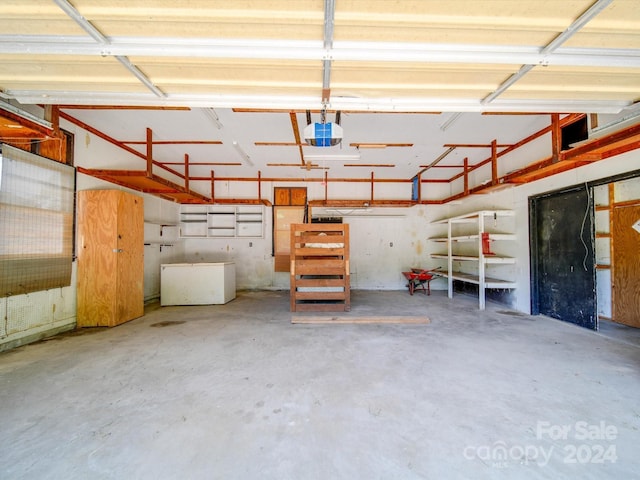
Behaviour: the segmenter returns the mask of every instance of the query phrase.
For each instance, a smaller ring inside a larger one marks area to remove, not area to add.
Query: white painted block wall
[[[430,222],[437,219],[481,209],[514,209],[517,240],[512,252],[505,252],[516,257],[516,276],[517,286],[514,308],[524,312],[530,312],[528,197],[573,185],[640,169],[640,151],[634,151],[545,179],[486,195],[476,195],[444,205],[423,205],[400,209],[377,208],[364,212],[344,212],[343,219],[351,225],[351,257],[352,289],[405,289],[405,281],[400,272],[414,266],[431,267],[436,264],[429,259],[429,253],[435,248],[426,240],[435,231]],[[145,298],[152,300],[159,294],[159,271],[161,263],[180,262],[217,262],[232,261],[236,263],[237,284],[239,289],[289,289],[289,278],[287,273],[274,273],[271,252],[271,210],[266,207],[264,239],[191,239],[180,241],[160,252],[158,245],[145,247]],[[63,329],[75,327],[75,277],[70,287],[0,300],[0,310],[3,314],[0,324],[0,349]],[[75,165],[89,168],[131,168],[131,155],[74,125],[63,124],[64,128],[76,134]],[[159,238],[159,223],[177,223],[179,205],[147,195],[143,195],[145,202],[145,220],[149,223],[146,240]],[[347,184],[329,184],[329,198],[351,198],[366,199],[370,193],[369,184],[362,184],[358,190]],[[246,183],[217,186],[217,195],[231,197],[256,197],[255,186]],[[459,191],[459,185],[425,184],[423,188],[423,198],[440,198]],[[376,199],[407,198],[410,186],[390,184],[376,190]],[[78,189],[99,188],[121,188],[84,175],[78,175]],[[540,148],[532,148],[530,152],[523,151],[513,156],[511,165],[523,165],[540,158]],[[309,199],[324,199],[324,186],[319,183],[308,184]],[[263,197],[271,199],[274,185],[266,183],[262,185]],[[433,289],[444,288],[444,284],[437,281],[432,284]],[[142,170],[145,166],[143,160],[136,158]]]
[[[509,189],[485,195],[472,196],[464,200],[459,204],[450,206],[452,216],[470,211],[482,209],[510,209],[515,210],[517,246],[513,253],[516,259],[517,288],[513,307],[520,311],[530,313],[530,292],[529,226],[528,221],[528,198],[532,196],[560,189],[564,187],[606,178],[640,169],[640,151],[636,150],[599,162],[588,165],[541,180]]]
[[[74,261],[72,272],[71,286],[0,299],[0,351],[12,348],[61,332],[76,328],[76,265]],[[143,194],[84,175],[77,174],[77,190],[92,189],[122,189],[144,197],[145,215],[145,243],[160,241],[159,233],[161,224],[177,224],[179,205],[153,196]],[[90,168],[124,168],[130,160],[129,155],[99,138],[85,132],[73,125],[65,124],[64,128],[76,134],[75,151],[75,165]],[[171,247],[164,247],[161,252],[158,242],[145,247],[145,265],[144,288],[145,300],[159,299],[160,290],[160,264],[177,261],[184,256],[182,243],[178,241]],[[177,228],[173,232],[174,239],[178,239]]]

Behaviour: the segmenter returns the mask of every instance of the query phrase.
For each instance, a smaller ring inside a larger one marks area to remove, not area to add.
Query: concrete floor
[[[617,323],[607,320],[600,319],[598,322],[598,333],[601,335],[624,342],[628,343],[635,346],[640,347],[640,328],[636,328]]]
[[[555,320],[518,314],[494,304],[479,313],[476,298],[459,295],[450,301],[443,292],[410,297],[406,292],[353,292],[351,315],[428,315],[432,321],[429,325],[291,325],[287,292],[241,292],[236,300],[224,306],[172,307],[151,306],[144,317],[112,329],[87,329],[0,354],[0,477],[8,479],[260,479],[518,478],[638,478],[640,467],[640,348]]]

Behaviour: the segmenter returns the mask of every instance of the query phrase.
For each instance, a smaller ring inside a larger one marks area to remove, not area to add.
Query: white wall
[[[544,179],[484,195],[475,195],[443,205],[421,205],[408,208],[371,208],[364,210],[348,208],[330,209],[313,208],[312,215],[342,216],[344,221],[350,224],[351,246],[351,283],[353,289],[404,289],[406,282],[400,272],[414,266],[432,268],[442,264],[428,257],[438,248],[427,238],[442,233],[437,226],[431,225],[432,221],[445,217],[482,209],[511,209],[515,211],[514,228],[517,240],[513,244],[503,244],[503,253],[516,258],[516,266],[510,267],[517,283],[512,307],[523,312],[530,312],[530,287],[528,197],[568,186],[613,176],[640,168],[640,152],[636,151],[585,166]],[[289,278],[287,273],[274,273],[271,252],[271,209],[266,207],[264,239],[188,239],[184,241],[186,261],[232,261],[236,263],[238,289],[289,289]],[[329,198],[354,198],[366,200],[370,192],[369,187],[360,191],[354,190],[350,184],[330,184]],[[431,198],[435,191],[443,197],[457,193],[455,186],[449,186],[445,192],[441,185],[427,185],[423,190],[423,197]],[[396,192],[391,185],[385,185],[386,198],[405,198],[408,194],[404,185],[396,185]],[[311,183],[308,188],[309,200],[324,198],[324,188]],[[511,157],[507,160],[513,165],[523,166],[531,162],[532,158]],[[262,188],[263,197],[272,200],[273,185],[265,183]],[[446,289],[444,280],[437,280],[431,283],[433,289]],[[235,194],[232,184],[225,193],[230,197]],[[534,153],[528,151],[527,155],[541,155],[537,148]]]
[[[271,254],[271,235],[272,215],[271,209],[265,207],[264,214],[264,236],[260,238],[249,237],[237,238],[182,238],[182,244],[184,249],[182,261],[190,263],[209,262],[234,262],[236,273],[236,289],[261,289],[270,287],[274,284],[273,261]]]
[[[409,208],[373,208],[363,211],[347,209],[323,212],[330,216],[341,215],[351,228],[351,260],[352,288],[357,289],[404,289],[406,282],[400,272],[411,267],[432,267],[437,264],[428,256],[436,247],[426,240],[437,231],[430,222],[437,219],[481,209],[514,209],[517,240],[509,254],[516,258],[515,274],[518,287],[515,292],[513,308],[525,312],[530,312],[528,200],[530,196],[581,183],[640,169],[640,151],[634,151],[545,179],[486,195],[477,195],[444,205],[422,205]],[[271,208],[265,208],[265,234],[263,238],[219,239],[177,239],[177,230],[160,226],[177,224],[179,208],[177,204],[141,193],[145,203],[145,243],[150,243],[145,248],[145,299],[152,300],[158,298],[160,264],[187,261],[235,261],[238,289],[289,289],[289,278],[287,273],[274,273],[271,252]],[[75,326],[75,265],[71,287],[0,299],[0,310],[6,315],[6,322],[0,322],[0,349],[12,347]],[[64,128],[76,134],[75,149],[76,165],[91,168],[130,168],[131,155],[74,125],[63,124]],[[367,200],[370,194],[370,186],[366,182],[355,188],[351,184],[329,183],[329,199],[352,198]],[[255,198],[257,190],[253,184],[216,185],[218,196]],[[385,184],[379,188],[376,184],[376,198],[407,198],[410,194],[410,185]],[[457,193],[459,185],[425,184],[423,188],[423,198],[438,198]],[[83,175],[78,174],[78,190],[97,188],[123,188]],[[320,183],[307,184],[310,200],[324,199],[324,186]],[[511,165],[522,165],[539,158],[537,149],[533,159],[528,155],[512,157]],[[274,185],[265,182],[262,187],[263,197],[272,199]],[[444,282],[435,280],[432,285],[433,289],[445,288]],[[168,237],[172,246],[160,248]],[[324,213],[319,209],[313,209],[313,215]],[[284,186],[297,186],[287,182]],[[140,159],[140,168],[145,167]]]
[[[551,177],[490,194],[473,196],[464,199],[461,203],[451,206],[450,214],[454,215],[481,209],[511,209],[515,211],[516,224],[517,246],[513,252],[516,259],[516,274],[517,288],[515,292],[515,302],[513,307],[520,311],[530,313],[530,292],[529,237],[528,210],[528,203],[529,197],[563,188],[569,186],[601,179],[636,170],[640,170],[640,151],[636,150],[622,155],[571,170]]]
[[[597,300],[597,315],[610,319],[612,316],[611,291],[611,270],[607,269],[597,269],[596,274]],[[610,251],[611,241],[610,237],[596,237],[595,242],[595,248],[596,264],[603,265],[611,265],[611,258]],[[594,214],[594,226],[597,233],[610,234],[609,211],[598,211],[596,210]],[[598,186],[594,187],[594,205],[609,206],[609,191],[608,184]]]
[[[76,328],[76,262],[73,263],[71,286],[0,299],[0,309],[2,316],[0,323],[0,351],[16,347],[61,332]],[[182,242],[178,241],[177,224],[179,205],[172,202],[114,185],[82,174],[77,174],[77,190],[96,189],[121,189],[144,197],[145,235],[145,260],[144,289],[145,302],[159,298],[160,288],[160,264],[178,262],[184,255]],[[89,168],[122,168],[132,159],[129,154],[99,138],[85,132],[74,125],[64,124],[63,128],[76,134],[75,151],[75,165]],[[163,235],[160,236],[161,225],[176,225],[172,228],[163,226]],[[160,252],[160,245],[169,243],[174,244],[170,247],[163,246]]]
[[[71,286],[13,296],[0,299],[0,310],[2,314],[2,320],[0,320],[0,352],[62,332],[73,329],[76,322],[76,294],[75,289],[76,271],[74,263],[72,271]]]
[[[350,225],[351,260],[350,264],[352,288],[371,289],[395,289],[404,288],[404,278],[400,271],[425,263],[426,241],[424,237],[425,211],[430,207],[416,206],[411,208],[325,209],[313,208],[313,215],[342,216],[344,222]],[[183,239],[185,262],[216,262],[233,261],[236,265],[236,281],[238,289],[289,289],[289,273],[275,273],[272,252],[272,209],[265,206],[265,234],[263,238],[225,238]]]
[[[613,318],[612,299],[612,281],[610,269],[598,269],[596,273],[597,291],[597,312],[599,316],[608,319]],[[640,200],[640,178],[636,178],[613,182],[613,199],[614,203]],[[596,264],[601,265],[611,265],[611,237],[601,236],[596,237]],[[595,232],[602,234],[610,234],[610,210],[595,211]],[[595,205],[604,207],[609,206],[609,184],[594,187],[594,197]]]
[[[179,240],[177,220],[180,206],[176,203],[119,186],[82,174],[77,174],[77,190],[100,189],[117,189],[129,192],[142,197],[144,202],[145,235],[144,260],[145,271],[144,276],[144,301],[151,301],[159,298],[160,290],[160,264],[165,263],[172,263],[180,261],[184,255],[183,244]],[[132,163],[142,169],[146,166],[144,161],[72,124],[65,123],[63,127],[75,134],[75,166],[80,167],[98,169],[113,169],[132,168]]]

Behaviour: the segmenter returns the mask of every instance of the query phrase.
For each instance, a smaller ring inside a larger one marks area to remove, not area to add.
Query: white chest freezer
[[[231,262],[224,262],[220,263],[185,263],[161,264],[161,306],[176,305],[191,305],[224,304],[236,298],[235,263]]]

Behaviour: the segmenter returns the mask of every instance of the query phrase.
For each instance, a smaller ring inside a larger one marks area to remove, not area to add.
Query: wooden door
[[[612,238],[613,248],[613,321],[630,326],[640,328],[640,232],[632,227],[640,220],[640,205],[615,207],[613,214],[613,234]]]
[[[290,228],[292,224],[304,223],[304,207],[298,207],[294,206],[284,207],[274,207],[274,271],[279,272],[289,272],[290,268]]]
[[[144,218],[143,199],[135,195],[125,194],[119,197],[117,219],[117,273],[116,314],[115,325],[141,316],[144,312]]]
[[[78,327],[97,326],[109,326],[115,324],[115,302],[116,296],[118,256],[115,252],[117,248],[117,200],[112,191],[104,190],[79,191],[77,212],[78,224],[78,246],[77,317]]]

